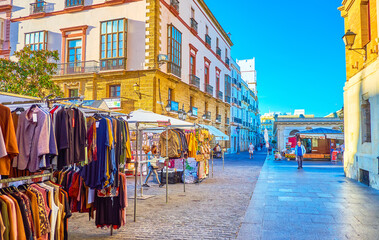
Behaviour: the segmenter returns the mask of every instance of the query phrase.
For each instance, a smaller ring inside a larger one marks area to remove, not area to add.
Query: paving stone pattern
[[[151,199],[137,201],[137,223],[133,222],[133,199],[129,199],[129,206],[127,210],[127,225],[115,231],[111,238],[109,229],[97,229],[93,220],[88,221],[88,214],[75,213],[69,220],[69,239],[235,239],[246,212],[257,180],[266,155],[262,153],[257,153],[254,159],[250,160],[246,152],[239,155],[228,155],[225,160],[225,171],[222,170],[222,161],[218,159],[214,163],[214,178],[209,178],[199,184],[186,184],[186,193],[184,193],[182,184],[169,185],[169,203],[165,204],[165,188],[160,188],[153,182],[148,183],[152,186],[143,192],[147,195],[156,195]],[[134,193],[134,183],[133,178],[128,178],[128,193],[131,198]]]
[[[379,239],[379,192],[362,184],[350,180],[344,177],[342,164],[334,165],[329,162],[304,162],[303,170],[298,170],[296,162],[279,161],[267,160],[262,170],[251,201],[238,235],[238,239],[268,239],[272,240],[281,239],[345,239],[374,240]]]

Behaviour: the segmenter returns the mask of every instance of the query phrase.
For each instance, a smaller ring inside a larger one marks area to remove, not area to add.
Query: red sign
[[[158,122],[158,126],[161,127],[169,126],[172,124],[168,121],[156,121]]]

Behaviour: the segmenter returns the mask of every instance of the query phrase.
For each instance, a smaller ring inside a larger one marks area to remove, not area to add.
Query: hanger
[[[17,107],[16,109],[12,111],[12,113],[23,112],[26,110],[22,107]]]

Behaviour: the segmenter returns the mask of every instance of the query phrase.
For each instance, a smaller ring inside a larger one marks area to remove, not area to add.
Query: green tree
[[[58,53],[57,51],[42,50],[34,51],[29,48],[31,47],[26,47],[21,50],[14,53],[14,56],[19,60],[15,62],[5,59],[0,59],[0,91],[1,91],[43,98],[51,94],[55,96],[62,96],[63,94],[60,88],[51,80],[52,76],[57,70],[57,65],[55,62],[59,60]]]

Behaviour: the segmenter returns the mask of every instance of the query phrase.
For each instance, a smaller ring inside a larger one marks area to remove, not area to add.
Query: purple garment
[[[38,107],[34,107],[20,114],[19,119],[17,130],[17,141],[19,148],[19,155],[14,159],[13,163],[13,167],[17,167],[19,170],[23,170],[27,169],[31,172],[39,171],[39,166],[40,158],[44,155],[49,154],[49,131],[47,119],[48,115]],[[33,114],[37,114],[37,122],[33,122]]]

